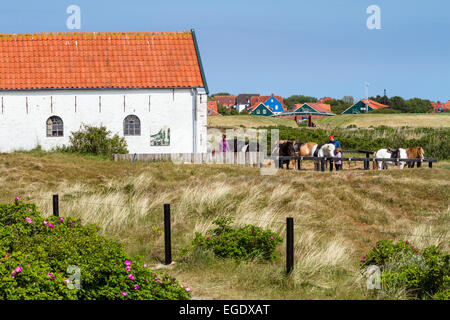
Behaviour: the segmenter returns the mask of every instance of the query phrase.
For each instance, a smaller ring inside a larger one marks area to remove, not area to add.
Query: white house
[[[40,146],[47,151],[57,146],[68,145],[71,132],[78,131],[83,124],[107,127],[111,132],[125,138],[130,153],[193,153],[206,152],[206,116],[208,91],[194,31],[141,33],[79,33],[5,34],[0,37],[0,152],[10,152],[16,150],[27,150]]]

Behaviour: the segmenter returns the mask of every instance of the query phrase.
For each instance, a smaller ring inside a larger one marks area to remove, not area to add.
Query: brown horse
[[[406,148],[406,152],[408,160],[409,159],[416,158],[423,159],[424,157],[424,151],[422,147],[414,147],[410,148]],[[415,162],[411,162],[411,168],[414,168]],[[418,165],[419,167],[419,164]]]

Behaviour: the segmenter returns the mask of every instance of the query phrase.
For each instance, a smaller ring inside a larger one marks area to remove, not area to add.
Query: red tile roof
[[[253,96],[250,101],[250,105],[252,105],[252,106],[257,103],[265,103],[268,99],[272,97],[273,96]],[[286,108],[286,107],[284,103],[283,98],[280,96],[274,96],[282,105],[285,110]]]
[[[333,100],[335,100],[330,97],[325,97],[320,99],[319,98],[318,103],[323,103],[327,101]]]
[[[368,105],[374,110],[384,108],[389,108],[389,106],[385,105],[369,99]],[[367,99],[361,99],[362,102],[365,103],[367,102]]]
[[[229,96],[225,95],[223,96],[214,96],[214,98],[217,102],[219,104],[223,106],[233,106],[236,104],[236,100],[237,96]]]
[[[331,106],[329,104],[319,103],[314,103],[306,102],[308,103],[296,104],[295,104],[293,108],[294,112],[299,108],[305,104],[309,105],[311,107],[317,111],[320,112],[334,114],[331,110]]]
[[[203,79],[191,30],[177,32],[109,33],[47,33],[25,34],[0,34],[0,89],[86,88],[195,87],[204,87]]]
[[[217,102],[215,101],[207,101],[207,109],[210,110],[215,110],[213,111],[217,112]]]

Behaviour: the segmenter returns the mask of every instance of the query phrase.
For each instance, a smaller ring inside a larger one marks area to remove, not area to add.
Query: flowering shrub
[[[258,227],[251,225],[247,225],[238,229],[233,229],[230,225],[232,222],[232,218],[219,218],[213,222],[219,227],[209,231],[207,235],[203,235],[196,233],[192,241],[191,246],[195,248],[206,249],[212,250],[215,255],[226,258],[247,259],[275,260],[275,250],[277,245],[282,242],[281,238],[276,234],[269,230],[264,230]]]
[[[435,299],[449,299],[450,279],[450,255],[442,252],[437,246],[431,246],[420,250],[413,245],[408,241],[401,241],[394,243],[388,240],[382,240],[377,242],[375,247],[366,255],[361,260],[361,268],[364,269],[371,265],[377,265],[381,271],[381,285],[385,287],[397,288],[402,287],[407,289],[415,298],[426,299],[432,297]]]
[[[118,242],[99,235],[97,227],[69,217],[54,217],[42,218],[34,204],[26,204],[16,200],[12,205],[0,205],[0,300],[25,299],[162,299],[190,299],[190,292],[175,279],[165,275],[158,275],[143,264],[140,257],[133,261],[128,257]],[[67,267],[78,266],[80,273],[80,289],[75,288],[77,283],[72,272]]]

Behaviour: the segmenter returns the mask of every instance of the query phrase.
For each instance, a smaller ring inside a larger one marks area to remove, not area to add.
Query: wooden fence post
[[[53,215],[57,217],[59,217],[59,198],[58,194],[54,194],[56,195],[53,195]]]
[[[165,249],[165,264],[168,265],[172,263],[171,246],[171,238],[170,217],[170,204],[164,204],[164,229]]]
[[[292,272],[294,264],[294,227],[293,218],[289,217],[287,218],[286,219],[286,272],[288,275]]]

